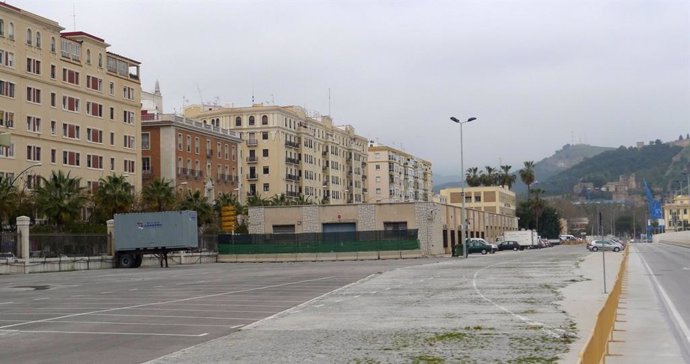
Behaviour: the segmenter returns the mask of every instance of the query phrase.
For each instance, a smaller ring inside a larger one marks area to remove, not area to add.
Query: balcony
[[[299,165],[300,161],[298,159],[294,158],[292,158],[286,157],[286,163],[290,164]]]
[[[299,148],[299,144],[298,142],[290,141],[285,141],[285,146],[288,147],[295,148]]]
[[[258,162],[258,157],[254,156],[248,156],[247,159],[247,163],[250,164],[254,164]]]
[[[258,174],[248,174],[247,176],[247,180],[250,181],[257,181],[258,179]]]
[[[298,192],[288,191],[286,193],[287,198],[288,197],[292,197],[294,198],[299,197],[299,193]]]
[[[286,175],[285,179],[289,181],[297,181],[299,180],[299,176],[291,174],[286,174]]]
[[[258,144],[258,140],[254,139],[250,139],[246,141],[247,146],[250,147],[256,147]]]

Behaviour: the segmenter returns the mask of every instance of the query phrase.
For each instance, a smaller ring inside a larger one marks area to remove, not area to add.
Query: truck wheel
[[[134,258],[134,268],[137,268],[141,266],[143,260],[143,256],[140,254],[136,254]]]
[[[487,250],[486,249],[482,249],[481,252],[482,255],[486,255],[487,254]]]
[[[131,254],[121,254],[119,258],[119,266],[123,268],[130,268],[134,267],[135,260],[134,259]]]
[[[518,251],[518,248],[517,247],[513,247],[513,251]]]

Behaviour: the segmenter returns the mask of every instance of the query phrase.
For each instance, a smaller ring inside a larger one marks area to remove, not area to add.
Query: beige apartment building
[[[690,195],[675,195],[672,200],[672,201],[663,205],[663,209],[666,226],[665,230],[669,232],[674,231],[682,231],[690,229]]]
[[[507,188],[500,186],[479,186],[477,187],[465,187],[465,207],[512,217],[516,217],[516,197],[514,192]],[[459,186],[454,188],[448,188],[440,190],[440,202],[456,206],[462,206],[462,192]]]
[[[410,154],[388,146],[371,143],[368,149],[368,180],[369,202],[373,203],[404,202],[431,202],[433,195],[432,167],[431,163]]]
[[[268,198],[283,194],[289,198],[304,198],[312,202],[331,204],[360,203],[367,201],[366,179],[367,151],[367,139],[356,134],[352,126],[336,126],[329,116],[310,116],[302,107],[255,104],[250,107],[229,107],[193,105],[185,108],[185,116],[213,126],[235,131],[243,142],[241,147],[240,186],[242,196]]]
[[[0,2],[0,133],[10,133],[12,145],[0,148],[0,175],[25,182],[20,188],[35,188],[39,176],[48,177],[52,171],[60,170],[82,180],[82,186],[94,190],[98,184],[99,179],[110,174],[124,175],[137,191],[141,188],[139,135],[141,130],[139,122],[140,94],[139,62],[108,51],[109,45],[102,39],[84,32],[67,32],[56,22]]]

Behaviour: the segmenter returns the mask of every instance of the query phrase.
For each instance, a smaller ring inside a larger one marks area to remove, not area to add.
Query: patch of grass
[[[558,362],[558,357],[548,357],[528,356],[519,357],[514,359],[509,360],[508,363],[515,364],[550,364]]]
[[[351,364],[380,364],[381,362],[377,360],[370,358],[359,358],[348,361]]]
[[[463,329],[470,331],[469,330],[479,331],[480,330],[496,330],[493,328],[489,327],[485,328],[479,325],[474,325],[476,326],[467,326]]]
[[[522,312],[524,314],[535,314],[538,312],[534,309],[529,309]]]
[[[441,364],[445,363],[445,359],[443,358],[430,355],[420,355],[415,357],[414,356],[412,363],[415,364]]]
[[[446,332],[448,333],[437,334],[425,340],[427,344],[433,344],[438,342],[461,341],[466,340],[469,334],[458,332]]]

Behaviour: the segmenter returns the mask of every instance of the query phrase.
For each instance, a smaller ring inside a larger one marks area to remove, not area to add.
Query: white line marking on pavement
[[[141,333],[119,332],[100,332],[78,331],[69,331],[47,330],[0,330],[1,331],[9,332],[14,333],[41,333],[64,334],[76,334],[99,335],[118,335],[151,336],[162,336],[185,337],[202,337],[208,335],[208,333],[196,334],[178,334],[156,333]]]
[[[57,320],[55,321],[50,321],[45,323],[59,323],[82,324],[97,324],[120,325],[133,325],[156,326],[170,326],[193,327],[220,327],[233,329],[244,325],[235,325],[231,326],[218,324],[187,324],[165,323],[153,323],[131,322],[123,322],[101,321],[85,321]]]
[[[114,292],[112,292],[102,292],[99,294],[110,294]]]
[[[681,332],[688,344],[690,344],[690,330],[668,295],[654,275],[651,269],[642,255],[643,254],[638,254],[638,255],[645,266],[648,272],[650,277],[656,286],[659,292],[661,297],[664,301],[675,322],[677,327]]]
[[[12,304],[15,302],[0,302],[0,305],[8,304]]]
[[[71,314],[67,315],[44,319],[29,321],[21,323],[2,326],[0,326],[0,329],[5,329],[7,328],[55,320],[92,314],[102,313],[133,308],[143,307],[173,303],[183,302],[201,299],[216,297],[238,293],[242,293],[292,285],[310,282],[331,279],[336,277],[334,276],[327,276],[329,277],[324,277],[306,280],[278,284],[254,288],[242,290],[225,292],[200,296],[186,298],[160,302],[155,302],[135,305],[87,312]]]
[[[34,300],[34,301],[49,300],[49,298],[36,298],[32,300]]]
[[[187,316],[165,315],[150,315],[128,314],[123,314],[101,313],[93,313],[92,316],[103,316],[126,317],[147,317],[170,318],[198,319],[228,320],[251,320],[251,318],[241,317],[225,317],[203,316]]]

